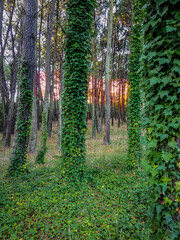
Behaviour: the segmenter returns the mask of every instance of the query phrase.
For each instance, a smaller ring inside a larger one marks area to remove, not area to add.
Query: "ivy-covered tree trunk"
[[[104,144],[109,145],[110,143],[110,116],[111,111],[110,100],[110,88],[109,84],[110,74],[110,64],[111,50],[112,34],[113,16],[113,0],[111,0],[109,1],[110,5],[108,23],[108,33],[107,48],[106,61],[105,78],[105,89],[106,101],[105,118],[105,131],[104,140]]]
[[[142,50],[141,27],[142,21],[142,12],[140,9],[139,0],[133,0],[132,2],[133,12],[133,16],[132,20],[133,24],[131,29],[130,46],[131,52],[129,64],[129,90],[128,113],[128,124],[129,122],[128,131],[128,152],[129,164],[132,166],[130,167],[139,165],[141,158],[141,145],[140,141],[141,129],[141,92],[140,88],[141,78],[141,74],[139,70],[141,66],[140,59],[141,54]]]
[[[144,69],[143,73],[144,77],[143,86],[145,94],[145,117],[143,121],[145,123],[147,142],[147,159],[148,163],[147,168],[150,178],[150,192],[152,197],[151,208],[149,212],[150,219],[149,224],[152,230],[151,239],[179,239],[180,235],[179,222],[180,184],[180,160],[179,156],[180,150],[178,147],[178,139],[180,135],[180,73],[179,67],[180,63],[180,47],[179,43],[180,29],[180,18],[178,0],[163,1],[151,0],[151,5],[144,1],[144,7],[146,11],[144,29],[145,31],[144,36],[145,40],[144,53]]]
[[[68,176],[69,180],[77,181],[83,178],[85,167],[85,142],[86,122],[87,100],[87,88],[88,82],[87,80],[89,67],[91,48],[91,36],[93,20],[94,1],[90,0],[78,1],[80,0],[69,0],[67,3],[67,12],[68,16],[67,23],[67,38],[65,42],[65,67],[63,101],[63,118],[62,141],[62,163],[64,175]]]
[[[36,40],[35,29],[35,12],[36,0],[24,0],[25,17],[24,20],[24,32],[23,53],[23,57],[21,63],[19,77],[19,85],[20,93],[19,100],[18,113],[16,125],[16,136],[13,150],[10,161],[10,165],[7,173],[11,176],[19,175],[27,172],[27,164],[26,166],[28,144],[30,132],[31,118],[32,107],[33,93],[33,84],[35,68],[35,44]]]

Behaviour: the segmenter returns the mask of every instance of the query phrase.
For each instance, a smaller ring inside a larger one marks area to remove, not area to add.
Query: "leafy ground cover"
[[[30,174],[17,178],[6,178],[5,174],[8,164],[8,157],[10,150],[5,151],[0,146],[1,156],[0,162],[1,166],[0,171],[1,175],[0,202],[0,239],[57,239],[87,239],[91,240],[100,239],[146,239],[145,222],[148,202],[147,185],[147,181],[146,177],[141,169],[129,170],[127,166],[127,133],[125,124],[120,130],[115,127],[111,129],[111,146],[106,146],[102,145],[103,134],[98,135],[96,139],[90,139],[90,128],[88,129],[87,138],[87,179],[82,184],[78,186],[72,183],[68,183],[62,178],[60,166],[60,156],[56,146],[56,133],[52,138],[48,140],[49,149],[46,158],[46,164],[38,166],[35,163],[35,155],[30,155],[28,166]]]

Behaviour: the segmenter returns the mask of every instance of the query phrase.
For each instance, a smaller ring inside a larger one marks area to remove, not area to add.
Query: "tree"
[[[69,0],[67,3],[67,13],[68,17],[67,22],[65,49],[65,64],[63,102],[62,110],[63,112],[62,146],[62,161],[63,173],[69,178],[67,179],[78,181],[84,176],[85,162],[85,143],[86,121],[86,115],[87,107],[86,103],[87,99],[87,80],[91,48],[91,35],[93,19],[94,1],[90,0],[81,1],[77,0]]]
[[[105,118],[105,129],[104,144],[109,145],[110,143],[110,111],[111,113],[110,106],[110,89],[109,85],[110,73],[110,63],[111,51],[112,33],[113,12],[113,0],[110,0],[110,4],[108,24],[108,34],[107,47],[106,62],[105,79],[105,89],[106,101]]]
[[[128,113],[128,151],[129,163],[131,166],[135,165],[139,165],[141,158],[141,145],[140,141],[141,129],[141,92],[140,88],[141,80],[141,73],[139,70],[141,66],[140,58],[142,49],[141,29],[142,17],[142,12],[140,9],[139,0],[132,0],[133,10],[133,16],[132,21],[133,23],[131,33],[130,42],[130,46],[131,52],[129,64],[129,90]]]
[[[35,29],[35,12],[36,0],[24,0],[25,17],[24,18],[24,30],[23,51],[23,55],[20,68],[21,73],[20,74],[19,84],[20,92],[18,111],[16,126],[16,131],[17,135],[15,139],[13,152],[12,152],[10,165],[8,171],[9,176],[19,175],[28,171],[26,162],[27,158],[27,151],[30,132],[31,117],[33,94],[33,83],[35,75],[35,44],[36,40]]]
[[[33,99],[32,111],[31,128],[31,132],[29,141],[28,150],[29,153],[35,153],[36,151],[37,144],[38,126],[38,120],[37,103],[38,102],[37,95],[37,76],[38,78],[37,71],[37,57],[36,59],[37,51],[37,40],[36,38],[35,47],[36,45],[35,50],[35,73],[36,77],[34,77],[34,85],[33,90],[34,94]],[[38,1],[36,1],[35,12],[37,13],[38,6]],[[35,26],[35,33],[37,36],[37,26]],[[35,17],[37,17],[37,15],[36,13]],[[37,25],[37,20],[36,23]]]
[[[145,10],[144,37],[144,52],[143,89],[145,93],[145,108],[143,122],[146,128],[146,137],[148,142],[147,147],[147,158],[148,164],[146,167],[149,173],[150,181],[151,207],[149,211],[149,225],[152,230],[151,239],[179,239],[179,230],[178,225],[179,217],[178,210],[179,212],[180,175],[179,152],[178,140],[180,137],[180,113],[179,109],[180,89],[179,65],[180,49],[179,45],[180,23],[179,25],[180,17],[178,7],[179,1],[175,0],[168,1],[166,0],[163,1],[151,0],[151,4],[147,4],[147,1],[143,1]]]
[[[40,150],[39,151],[36,160],[36,162],[40,164],[44,163],[44,159],[47,149],[47,136],[48,138],[47,127],[48,113],[49,101],[50,83],[50,52],[52,35],[53,27],[53,19],[55,10],[55,6],[56,0],[53,0],[51,4],[48,29],[46,47],[45,68],[46,74],[46,83],[45,92],[43,109],[42,118],[42,133]]]

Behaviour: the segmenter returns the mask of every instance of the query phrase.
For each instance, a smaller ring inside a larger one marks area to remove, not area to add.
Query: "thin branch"
[[[51,3],[52,3],[52,0],[45,5],[33,15],[36,16],[38,13],[39,15],[39,11],[40,12],[47,6]]]

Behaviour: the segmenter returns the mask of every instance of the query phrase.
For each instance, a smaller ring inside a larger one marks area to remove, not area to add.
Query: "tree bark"
[[[30,131],[31,118],[32,104],[32,99],[33,85],[35,66],[35,44],[36,40],[35,29],[35,12],[36,0],[24,0],[25,17],[24,20],[24,30],[23,49],[23,53],[24,57],[22,65],[22,77],[20,80],[20,91],[19,104],[19,108],[16,125],[16,134],[13,151],[11,155],[11,160],[10,165],[8,170],[8,174],[12,176],[22,174],[28,171],[26,162],[27,158],[27,153]]]
[[[34,153],[36,152],[37,142],[38,130],[38,126],[37,103],[37,87],[38,81],[37,70],[37,66],[36,62],[37,62],[36,54],[35,55],[35,63],[34,80],[34,89],[33,87],[34,92],[33,101],[32,112],[31,129],[31,133],[29,141],[28,152],[30,153]],[[37,35],[37,16],[36,14],[35,27],[35,35]],[[37,12],[38,8],[38,1],[36,1],[35,12]],[[36,38],[35,47],[35,53],[38,53],[37,52],[37,40]]]
[[[20,33],[18,41],[17,53],[15,53],[15,40],[16,36],[14,37],[13,38],[13,33],[11,28],[11,34],[12,48],[12,52],[13,60],[11,68],[11,96],[9,106],[8,116],[7,121],[6,135],[5,142],[5,147],[10,147],[11,143],[11,137],[13,124],[13,120],[15,112],[15,108],[14,110],[15,105],[14,102],[15,102],[15,98],[17,79],[18,66],[18,62],[20,55],[21,48],[22,42],[22,36]],[[22,30],[22,23],[21,21],[20,30],[21,32]]]
[[[44,163],[44,159],[46,150],[47,134],[47,130],[48,114],[49,100],[50,82],[50,57],[51,43],[53,27],[53,19],[54,15],[55,7],[56,0],[52,0],[51,4],[51,8],[50,12],[47,37],[46,48],[45,66],[46,76],[46,80],[45,93],[44,100],[42,117],[43,121],[42,128],[42,135],[41,139],[40,150],[36,159],[38,163]]]
[[[106,62],[105,79],[105,87],[106,101],[105,118],[105,128],[104,143],[105,145],[109,145],[110,143],[110,111],[111,113],[110,106],[110,91],[109,87],[110,69],[110,64],[111,50],[112,34],[112,30],[113,12],[113,0],[110,0],[109,18],[108,25],[108,34],[107,49]]]
[[[57,41],[58,25],[58,11],[59,5],[57,4],[56,21],[57,24],[56,25],[55,39],[54,48],[53,56],[52,67],[52,80],[50,95],[50,106],[49,110],[48,127],[48,136],[51,137],[52,128],[53,112],[53,104],[54,88],[54,74],[55,70],[56,56]]]

